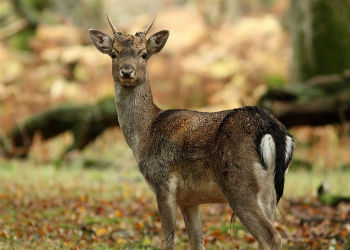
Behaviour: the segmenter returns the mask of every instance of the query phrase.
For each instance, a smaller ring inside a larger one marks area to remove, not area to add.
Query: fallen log
[[[270,89],[262,96],[258,103],[258,105],[269,110],[287,127],[302,125],[318,126],[328,124],[343,123],[350,120],[350,75],[348,71],[347,73],[322,76],[316,77],[302,84],[290,84],[283,88],[279,89]]]
[[[84,148],[98,136],[108,127],[118,126],[117,114],[114,103],[114,97],[106,97],[93,104],[75,105],[77,104],[65,104],[55,107],[44,112],[30,117],[21,124],[17,124],[7,133],[6,138],[0,139],[0,149],[2,149],[4,156],[10,158],[16,157],[21,158],[25,158],[29,153],[35,134],[40,133],[42,140],[47,140],[67,131],[71,132],[73,136],[73,143],[61,154],[64,155],[71,151],[76,149],[80,150]]]

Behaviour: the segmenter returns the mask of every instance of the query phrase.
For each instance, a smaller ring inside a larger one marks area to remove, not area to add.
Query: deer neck
[[[159,111],[159,108],[154,104],[148,76],[144,82],[135,87],[124,87],[115,81],[115,89],[116,105],[119,124],[127,143],[133,152],[138,162],[141,146],[140,144],[144,138],[154,118]]]

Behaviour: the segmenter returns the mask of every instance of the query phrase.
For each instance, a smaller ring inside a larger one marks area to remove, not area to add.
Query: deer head
[[[112,23],[107,15],[107,19],[112,29],[113,34],[113,38],[102,32],[92,29],[89,30],[90,36],[97,49],[101,52],[110,56],[112,60],[112,73],[115,82],[123,86],[134,87],[144,82],[147,77],[147,61],[152,55],[159,52],[164,47],[169,35],[169,31],[163,30],[154,34],[147,39],[146,38],[147,34],[152,26],[155,19],[155,17],[143,32],[138,32],[134,35],[131,35],[118,31]]]

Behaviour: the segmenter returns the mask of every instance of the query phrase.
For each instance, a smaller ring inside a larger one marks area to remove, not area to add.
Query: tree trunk
[[[315,76],[342,72],[350,67],[350,48],[349,25],[349,4],[350,0],[292,0],[291,3],[289,19],[290,19],[290,29],[292,41],[293,54],[292,63],[292,82],[303,82]]]

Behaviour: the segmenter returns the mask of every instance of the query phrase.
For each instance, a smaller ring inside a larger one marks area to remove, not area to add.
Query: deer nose
[[[120,69],[120,77],[126,79],[131,79],[135,77],[135,71],[133,67],[129,64],[127,64],[123,65]]]

